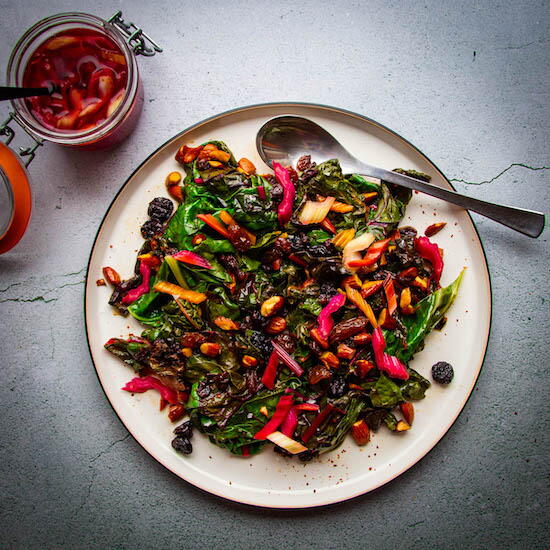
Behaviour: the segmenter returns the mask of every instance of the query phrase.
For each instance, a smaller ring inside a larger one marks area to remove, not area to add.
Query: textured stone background
[[[32,164],[35,211],[29,230],[18,248],[0,258],[0,524],[0,548],[33,548],[277,548],[295,545],[317,548],[542,548],[547,540],[548,488],[548,291],[549,261],[548,228],[537,241],[522,237],[487,220],[475,219],[488,256],[494,291],[494,316],[489,351],[478,384],[464,411],[443,441],[421,462],[393,482],[364,497],[325,509],[294,512],[267,512],[233,504],[203,493],[173,476],[142,450],[118,421],[99,387],[86,347],[82,303],[85,268],[94,235],[115,191],[143,158],[179,130],[200,119],[237,106],[267,101],[296,100],[332,104],[368,115],[407,137],[440,166],[459,190],[481,198],[548,211],[550,163],[550,3],[544,2],[356,1],[184,2],[120,2],[120,7],[164,45],[164,54],[140,62],[147,97],[141,122],[134,136],[110,153],[76,153],[47,145]],[[47,14],[70,10],[91,11],[107,18],[116,8],[110,2],[0,0],[0,70],[3,74],[11,48],[25,29]],[[9,108],[0,104],[0,118]]]

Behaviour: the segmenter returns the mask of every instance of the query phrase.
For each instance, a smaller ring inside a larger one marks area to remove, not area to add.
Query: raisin
[[[298,184],[299,178],[297,173],[292,166],[289,166],[285,168],[288,172],[290,177],[291,182],[296,186]]]
[[[296,167],[298,171],[303,172],[315,166],[315,163],[312,163],[310,155],[304,155],[298,159]]]
[[[172,440],[172,446],[175,450],[184,454],[192,454],[192,444],[188,439],[184,437],[178,436]]]
[[[292,248],[291,244],[287,238],[283,238],[279,237],[275,241],[273,245],[273,249],[278,251],[282,253],[283,254],[287,254],[291,252]]]
[[[318,455],[318,451],[317,451],[308,450],[303,452],[298,455],[300,461],[305,462],[311,461],[314,458]]]
[[[201,399],[204,398],[208,397],[210,395],[211,391],[210,387],[203,381],[202,381],[198,384],[197,389],[197,394]]]
[[[314,168],[312,169],[307,170],[303,173],[301,178],[304,183],[308,181],[314,177],[318,175],[318,170]]]
[[[327,380],[331,378],[331,372],[329,368],[322,364],[314,366],[309,372],[308,377],[309,383],[313,385],[318,383],[323,380]]]
[[[269,356],[273,350],[270,339],[263,332],[255,331],[251,331],[249,339],[250,345],[257,349],[265,357]]]
[[[295,349],[295,343],[293,337],[288,330],[286,330],[274,336],[273,341],[280,345],[282,347],[290,354],[294,353]]]
[[[150,203],[147,211],[150,218],[163,222],[167,221],[171,215],[174,207],[172,202],[170,199],[163,197],[158,197],[153,199]]]
[[[251,247],[252,243],[250,237],[246,231],[241,227],[237,225],[229,225],[227,229],[229,235],[228,239],[235,248],[239,251],[247,251]]]
[[[367,326],[369,325],[369,321],[364,317],[357,317],[355,318],[349,319],[336,324],[331,332],[329,340],[331,344],[342,342],[355,335],[366,330]]]
[[[346,383],[343,377],[338,376],[333,378],[333,379],[330,383],[328,388],[328,392],[327,392],[329,396],[334,398],[338,398],[343,396],[346,390]]]
[[[452,380],[454,376],[454,371],[452,366],[446,362],[442,361],[438,362],[432,366],[432,376],[435,381],[441,384],[449,384]]]
[[[272,202],[277,203],[281,202],[284,193],[282,185],[277,182],[276,182],[272,184],[270,195],[271,195]]]
[[[331,256],[336,254],[336,250],[331,241],[327,241],[327,243],[309,246],[307,250],[310,255],[314,257],[324,257]]]
[[[181,343],[183,347],[196,348],[201,344],[207,341],[207,337],[201,333],[195,332],[188,332],[183,334],[181,338]]]
[[[163,230],[163,223],[158,220],[154,219],[150,219],[143,224],[141,228],[141,233],[144,239],[150,239],[157,235],[161,234]]]
[[[287,239],[290,243],[291,250],[294,252],[302,252],[308,250],[309,240],[306,234],[302,232],[291,235],[289,235]]]
[[[193,433],[193,427],[191,421],[186,421],[180,425],[175,428],[174,433],[179,436],[185,438],[189,439],[192,437]]]

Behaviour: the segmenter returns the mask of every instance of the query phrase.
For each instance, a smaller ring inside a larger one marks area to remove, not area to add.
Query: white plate
[[[115,315],[107,302],[111,289],[94,285],[104,266],[112,266],[124,277],[131,276],[136,254],[142,243],[139,228],[146,218],[147,205],[153,197],[165,195],[164,178],[171,171],[181,169],[173,158],[181,143],[198,144],[209,139],[224,140],[238,158],[246,155],[261,171],[266,169],[255,150],[255,133],[268,118],[285,114],[301,115],[310,118],[331,132],[344,146],[361,159],[388,169],[399,167],[416,169],[431,174],[436,185],[452,188],[442,173],[416,148],[394,133],[375,122],[356,114],[330,107],[306,104],[285,103],[253,106],[224,113],[190,127],[149,156],[126,182],[113,201],[99,229],[90,258],[86,286],[85,309],[89,347],[100,381],[113,408],[128,430],[153,457],[178,476],[207,491],[235,501],[266,507],[295,508],[318,506],[345,500],[367,492],[388,482],[412,466],[434,447],[451,426],[464,406],[474,386],[483,362],[489,334],[491,311],[490,279],[483,250],[470,216],[459,208],[424,195],[414,194],[402,225],[411,224],[421,232],[435,221],[447,221],[447,227],[432,239],[446,251],[442,285],[450,283],[465,265],[467,269],[457,300],[449,312],[445,329],[428,336],[425,350],[417,355],[412,366],[430,380],[430,365],[439,360],[449,361],[455,368],[455,378],[448,387],[433,384],[424,400],[415,403],[416,414],[413,429],[400,435],[381,428],[367,446],[358,448],[349,437],[339,449],[309,463],[286,459],[268,449],[253,458],[236,457],[210,443],[205,436],[196,433],[193,439],[194,452],[188,458],[171,449],[173,426],[158,408],[159,397],[155,391],[133,396],[119,389],[133,376],[133,371],[104,350],[103,345],[110,337],[125,337],[129,332],[140,333],[140,326],[134,320]]]

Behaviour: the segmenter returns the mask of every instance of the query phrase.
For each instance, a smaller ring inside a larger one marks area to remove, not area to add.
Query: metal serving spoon
[[[297,116],[280,116],[267,121],[259,130],[256,139],[256,146],[261,157],[270,167],[274,161],[284,165],[295,164],[301,155],[308,154],[318,163],[329,159],[338,158],[344,173],[357,173],[376,178],[430,195],[475,212],[531,237],[537,238],[542,232],[545,222],[544,213],[491,203],[463,195],[414,178],[364,163],[353,156],[328,132],[313,121]]]

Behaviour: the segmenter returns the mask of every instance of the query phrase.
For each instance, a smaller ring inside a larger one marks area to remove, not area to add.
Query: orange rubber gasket
[[[17,244],[24,234],[28,225],[32,208],[32,202],[29,178],[26,170],[16,154],[8,147],[4,144],[0,142],[0,166],[7,177],[12,190],[14,207],[13,219],[6,233],[0,240],[0,255],[6,252]]]

